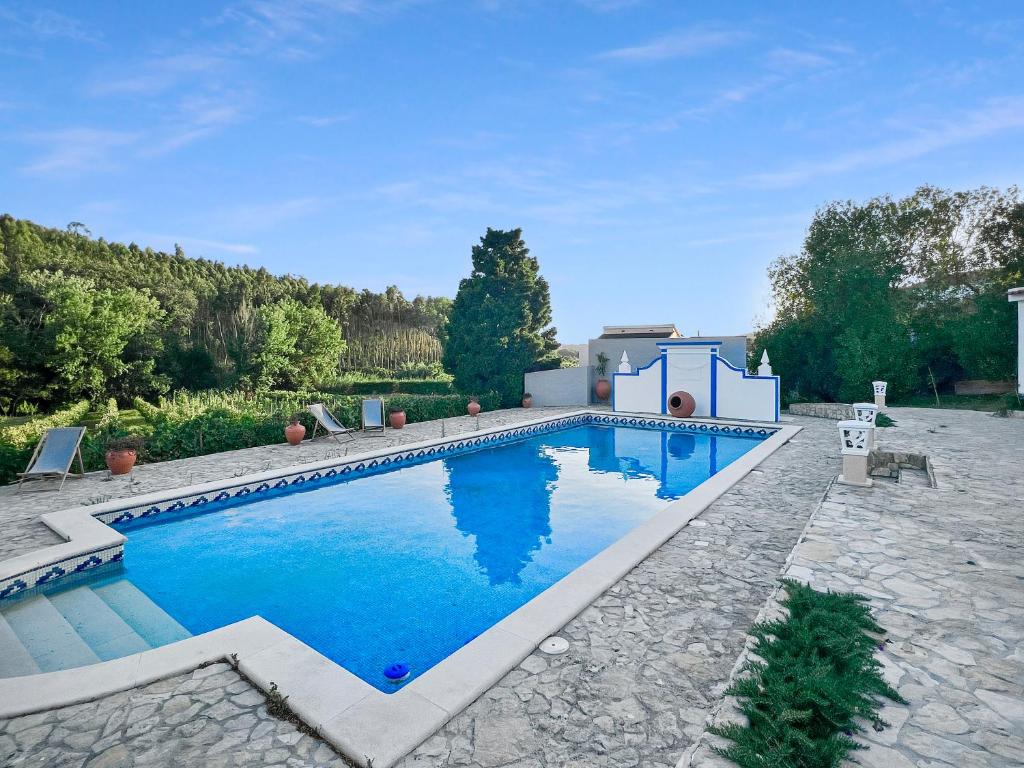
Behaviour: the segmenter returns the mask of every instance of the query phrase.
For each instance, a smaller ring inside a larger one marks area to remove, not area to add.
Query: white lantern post
[[[868,462],[870,434],[874,430],[874,426],[865,422],[857,420],[847,420],[838,422],[841,444],[841,452],[843,460],[843,471],[837,481],[842,484],[863,487],[870,487],[874,484],[868,476]]]
[[[884,408],[886,405],[886,400],[887,382],[883,381],[872,381],[875,405],[879,408]]]
[[[868,446],[869,450],[875,448],[875,434],[876,418],[880,408],[876,405],[871,403],[862,402],[853,404],[855,419],[870,425],[872,428],[869,432],[869,439]]]
[[[1018,326],[1018,339],[1017,343],[1018,365],[1018,375],[1017,390],[1020,395],[1024,395],[1024,286],[1020,287],[1014,288],[1008,291],[1008,301],[1017,304]]]

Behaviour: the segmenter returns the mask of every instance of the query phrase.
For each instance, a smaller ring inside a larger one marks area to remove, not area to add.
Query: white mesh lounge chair
[[[61,489],[71,469],[73,461],[77,458],[79,467],[79,475],[85,475],[80,449],[80,444],[86,431],[85,427],[50,428],[38,443],[25,472],[19,474],[19,488],[25,480],[61,479],[60,485],[57,490]]]
[[[379,430],[385,432],[384,415],[384,408],[382,399],[366,399],[362,401],[362,427],[363,431]]]
[[[316,421],[313,432],[309,439],[315,439],[318,430],[322,428],[326,434],[341,443],[340,437],[346,437],[349,439],[353,439],[356,430],[351,428],[347,428],[338,421],[322,403],[307,405],[307,411],[313,415]]]

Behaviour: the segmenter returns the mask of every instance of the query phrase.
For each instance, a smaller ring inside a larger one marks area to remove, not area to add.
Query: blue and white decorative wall
[[[668,397],[679,390],[692,394],[696,404],[694,417],[716,417],[763,421],[779,421],[779,376],[752,375],[719,357],[720,341],[664,341],[657,344],[661,355],[635,371],[614,373],[612,379],[612,406],[615,411],[668,414]]]

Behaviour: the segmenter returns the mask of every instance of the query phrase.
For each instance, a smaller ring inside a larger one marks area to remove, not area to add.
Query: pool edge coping
[[[557,632],[801,430],[796,424],[676,418],[585,409],[458,435],[480,435],[591,414],[651,420],[766,427],[774,432],[712,477],[641,524],[398,691],[387,695],[259,616],[154,649],[89,666],[0,680],[0,717],[11,717],[88,701],[188,671],[209,662],[228,660],[264,692],[275,682],[298,716],[343,754],[360,765],[388,768],[415,748],[517,666],[545,638]],[[76,507],[42,516],[55,531],[98,536],[97,525],[124,541],[125,537],[94,517],[108,507],[119,509],[144,497],[131,497],[102,505]],[[172,489],[145,496],[165,500],[186,495],[198,487],[225,486],[224,482]],[[288,468],[232,479],[232,485],[258,481],[263,475],[281,476]],[[402,446],[403,450],[444,443],[436,438]],[[359,460],[393,452],[393,447],[355,455]],[[335,459],[300,465],[305,469],[338,463]],[[70,540],[24,557],[69,546]],[[84,512],[92,524],[81,519]]]

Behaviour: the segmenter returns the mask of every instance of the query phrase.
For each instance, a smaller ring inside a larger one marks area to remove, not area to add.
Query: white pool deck
[[[345,756],[360,765],[389,768],[463,710],[535,650],[541,641],[560,629],[802,429],[799,425],[771,424],[778,431],[679,500],[669,506],[393,695],[384,694],[259,616],[159,648],[86,667],[0,680],[0,718],[9,718],[87,701],[191,670],[204,663],[230,658],[251,681],[266,691],[274,682],[295,713]],[[125,537],[94,518],[108,511],[277,478],[289,469],[280,468],[64,509],[42,516],[42,521],[65,541],[0,562],[0,580],[67,557],[122,543]],[[459,432],[459,438],[485,435],[514,425],[504,424]],[[310,472],[338,464],[336,455],[318,462],[302,464],[302,471]],[[344,460],[371,459],[392,449],[381,448],[347,456]],[[540,418],[523,419],[514,426],[527,426],[550,421],[552,414],[544,413]],[[401,445],[410,450],[437,444],[436,438]],[[562,416],[608,411],[548,409]],[[390,434],[394,437],[416,436],[413,430]]]

